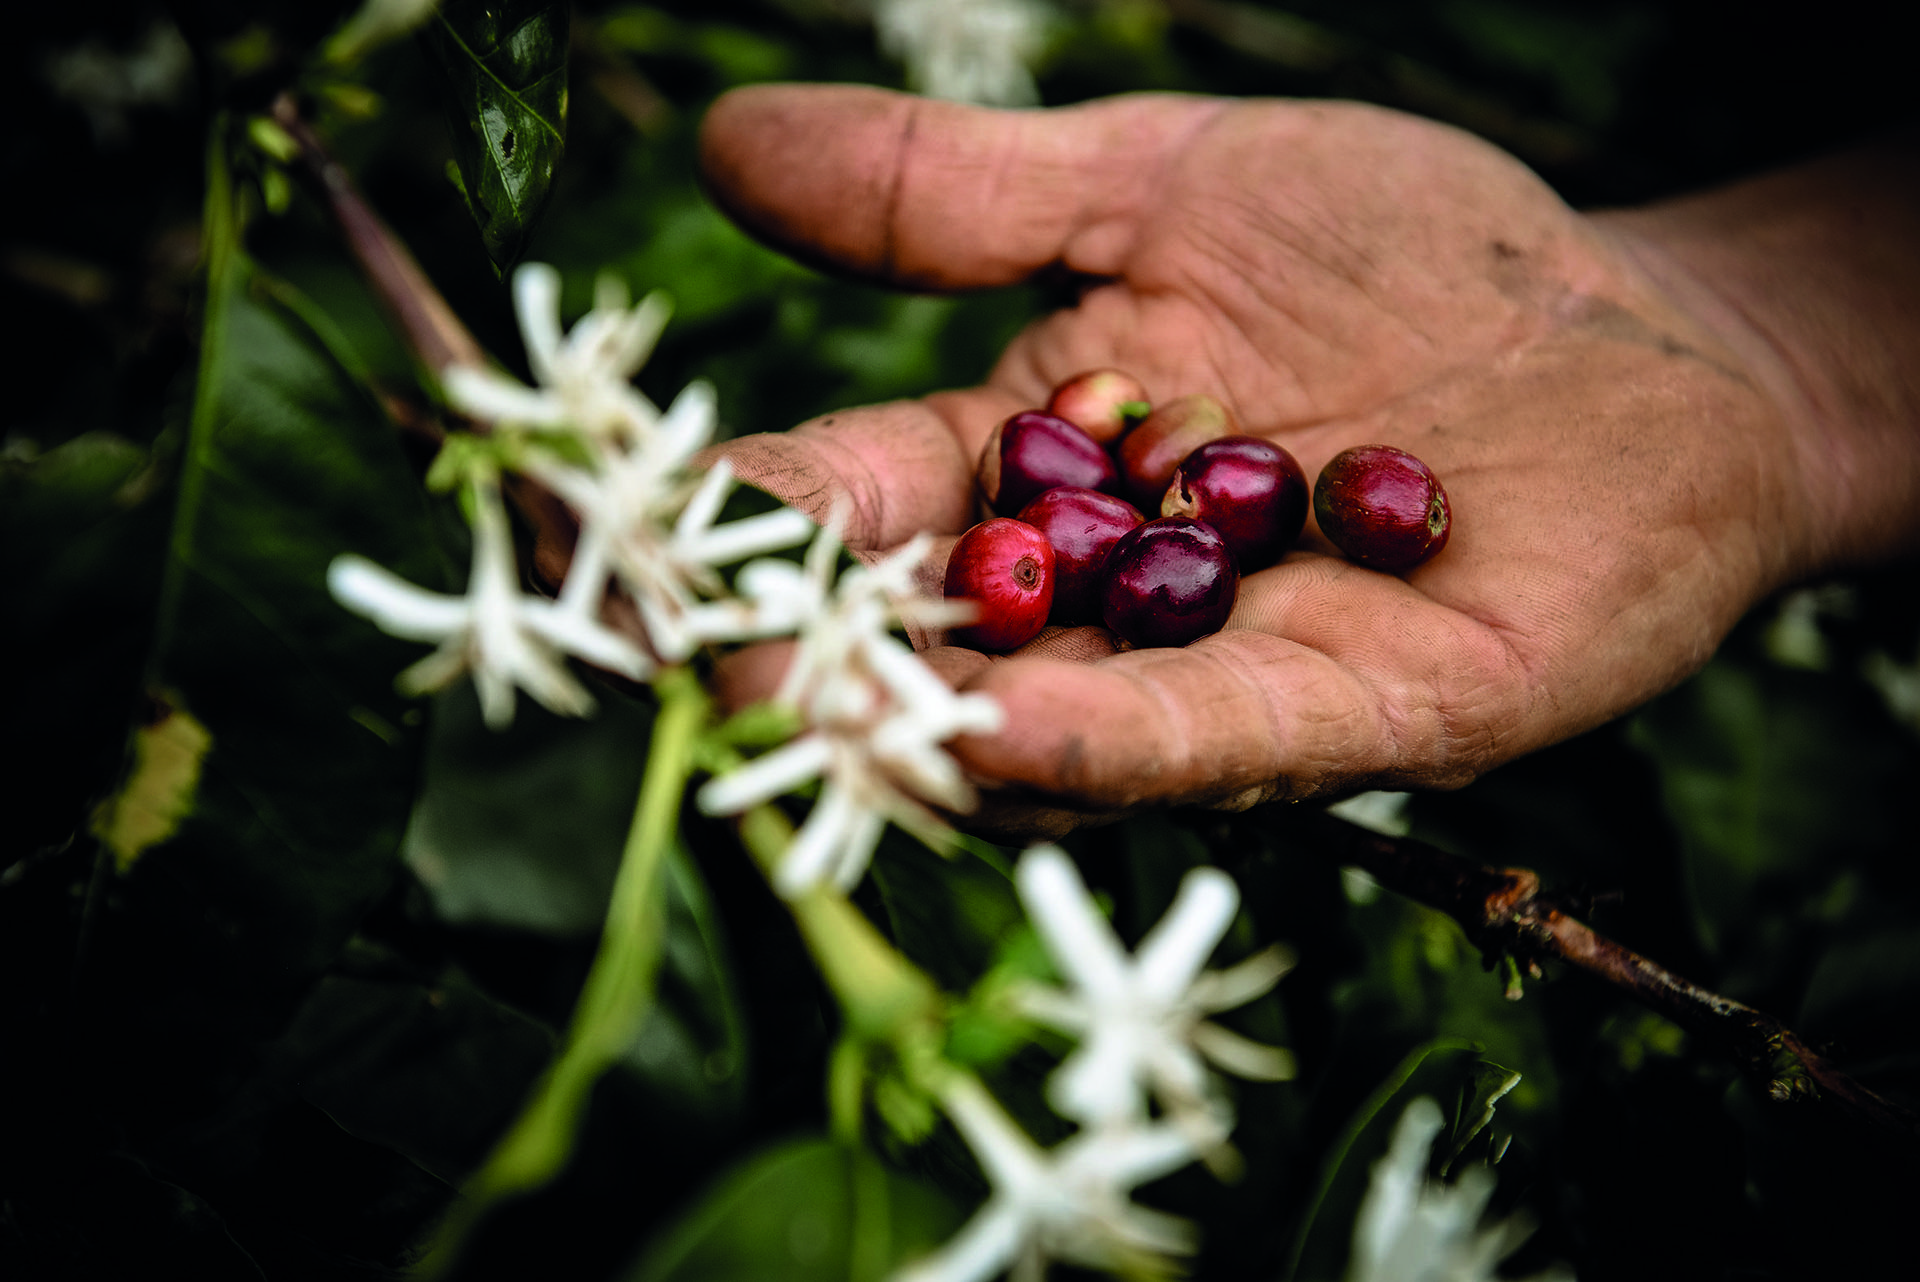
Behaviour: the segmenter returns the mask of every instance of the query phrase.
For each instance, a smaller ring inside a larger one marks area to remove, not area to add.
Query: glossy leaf
[[[191,802],[170,838],[145,850],[113,898],[96,979],[120,1016],[113,1037],[129,1051],[149,1039],[181,1050],[132,1084],[138,1091],[164,1093],[183,1079],[194,1084],[169,1104],[180,1108],[217,1082],[211,1068],[240,1041],[274,1027],[335,955],[392,878],[417,764],[416,713],[394,693],[393,678],[414,648],[389,640],[333,602],[324,584],[327,563],[342,551],[360,551],[417,580],[442,581],[421,494],[390,424],[355,370],[335,352],[323,318],[252,266],[240,247],[230,198],[217,174],[208,221],[210,263],[200,368],[166,563],[160,623],[147,664],[149,686],[195,717],[210,739]]]
[[[565,147],[568,100],[568,5],[554,0],[447,0],[428,29],[429,41],[446,76],[446,108],[462,185],[489,256],[502,271],[517,261],[548,197]]]
[[[523,708],[508,731],[496,732],[484,725],[471,685],[461,682],[436,700],[423,788],[406,836],[405,856],[426,889],[438,919],[463,926],[586,939],[601,929],[646,759],[652,709],[633,699],[609,694],[591,720],[564,719],[533,705]],[[657,1001],[624,1058],[627,1066],[677,1102],[708,1115],[724,1112],[740,1087],[745,1055],[743,1023],[717,916],[697,868],[676,849],[665,869],[666,923]]]
[[[1764,939],[1764,906],[1787,887],[1802,900],[1847,893],[1837,882],[1849,867],[1866,868],[1905,843],[1914,754],[1911,738],[1888,716],[1863,682],[1845,683],[1724,653],[1692,680],[1642,711],[1631,724],[1631,739],[1659,768],[1662,797],[1677,832],[1697,930],[1709,951],[1731,961],[1749,950],[1762,972],[1780,960],[1778,941]]]
[[[437,917],[450,923],[565,937],[591,937],[600,929],[644,766],[651,711],[631,698],[601,697],[594,717],[583,720],[559,717],[529,700],[520,707],[511,726],[498,732],[484,724],[472,684],[463,680],[435,698],[422,789],[403,844],[406,859],[429,893]]]
[[[93,803],[113,791],[123,770],[129,711],[139,700],[161,577],[171,497],[167,469],[149,449],[117,434],[93,430],[25,458],[20,434],[0,467],[0,615],[0,659],[7,671],[33,675],[15,683],[7,702],[9,829],[0,840],[0,867],[38,851],[54,850],[85,829]]]
[[[552,1031],[482,992],[455,970],[427,971],[375,945],[357,942],[313,991],[266,1057],[266,1078],[325,1113],[347,1132],[402,1154],[452,1188],[474,1171],[495,1138],[514,1116],[553,1049]]]
[[[949,992],[963,992],[998,959],[1002,943],[1025,923],[1005,856],[978,842],[950,857],[943,857],[898,830],[890,829],[882,839],[871,876],[887,915],[887,927],[899,949]]]

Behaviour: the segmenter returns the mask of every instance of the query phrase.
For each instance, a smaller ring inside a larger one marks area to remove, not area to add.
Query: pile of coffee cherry
[[[1139,381],[1118,370],[1080,373],[1056,388],[1045,409],[1017,413],[996,428],[982,452],[977,475],[980,495],[995,515],[963,533],[949,558],[944,594],[977,603],[977,619],[953,633],[955,643],[990,652],[1008,652],[1034,638],[1045,625],[1103,624],[1130,648],[1180,646],[1220,629],[1232,610],[1240,576],[1275,563],[1301,535],[1310,498],[1304,470],[1287,450],[1263,438],[1241,434],[1229,410],[1211,395],[1195,394],[1151,406]],[[1438,479],[1422,461],[1389,445],[1366,445],[1343,451],[1324,467],[1310,496],[1321,532],[1347,556],[1362,565],[1390,572],[1406,571],[1436,555],[1448,540],[1451,508]]]

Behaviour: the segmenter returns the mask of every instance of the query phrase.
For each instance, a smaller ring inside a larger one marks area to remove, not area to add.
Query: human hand
[[[1247,804],[1381,787],[1454,787],[1503,762],[1617,716],[1699,668],[1741,614],[1765,593],[1857,549],[1831,528],[1833,479],[1847,459],[1800,404],[1786,364],[1658,267],[1646,226],[1576,215],[1521,164],[1467,134],[1363,106],[1139,96],[1044,112],[992,112],[857,88],[784,86],[741,90],[719,101],[704,127],[704,167],[714,196],[742,225],[804,259],[895,285],[934,290],[1004,285],[1061,266],[1089,281],[1078,305],[1038,321],[1013,341],[982,387],[829,415],[784,434],[744,438],[728,450],[738,474],[817,515],[837,493],[852,499],[851,546],[883,550],[926,528],[952,536],[974,521],[973,462],[993,425],[1081,370],[1111,365],[1137,375],[1155,398],[1207,391],[1297,456],[1311,477],[1340,448],[1373,441],[1401,446],[1430,463],[1450,492],[1455,526],[1444,553],[1400,579],[1341,560],[1313,527],[1282,564],[1245,577],[1227,628],[1184,648],[1117,652],[1101,628],[1052,630],[1006,659],[940,646],[925,655],[957,684],[994,694],[1010,713],[1004,732],[958,740],[956,753],[989,790],[989,828],[1047,833],[1151,803]]]

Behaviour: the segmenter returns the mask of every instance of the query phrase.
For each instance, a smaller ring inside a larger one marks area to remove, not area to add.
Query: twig
[[[1411,839],[1388,837],[1325,814],[1308,821],[1316,846],[1344,863],[1361,867],[1384,886],[1450,915],[1491,962],[1509,960],[1539,977],[1541,959],[1557,959],[1604,980],[1685,1029],[1723,1044],[1747,1072],[1763,1079],[1772,1099],[1827,1098],[1871,1128],[1920,1144],[1920,1117],[1871,1091],[1834,1066],[1776,1017],[1702,988],[1595,931],[1569,913],[1567,900],[1541,888],[1539,876],[1529,869],[1492,869]],[[1518,982],[1509,985],[1508,997],[1518,997]]]
[[[368,204],[344,167],[332,158],[324,143],[301,116],[291,94],[282,94],[273,105],[273,120],[297,143],[305,171],[321,188],[342,235],[377,298],[400,329],[418,361],[434,378],[450,366],[484,367],[488,363],[483,348],[455,314],[404,243]],[[532,478],[513,476],[506,485],[506,493],[533,532],[536,574],[549,587],[563,579],[578,528],[563,503]],[[381,401],[401,430],[436,446],[446,437],[441,423],[408,401],[396,396],[383,396]],[[460,424],[465,430],[486,435],[489,426],[474,419]]]
[[[301,115],[291,94],[282,94],[273,104],[273,119],[299,146],[302,166],[323,192],[351,252],[359,262],[375,292],[426,367],[435,374],[450,366],[482,366],[487,362],[479,344],[452,311],[405,245],[366,203],[344,167],[337,163]]]

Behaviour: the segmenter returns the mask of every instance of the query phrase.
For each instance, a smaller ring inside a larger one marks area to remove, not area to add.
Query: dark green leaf
[[[268,1075],[357,1137],[394,1149],[454,1188],[467,1178],[523,1103],[527,1090],[552,1054],[551,1030],[486,996],[454,971],[427,976],[371,945],[360,944],[317,985],[267,1059]]]
[[[405,855],[431,896],[437,918],[453,923],[558,936],[592,937],[602,926],[646,762],[651,709],[626,697],[605,695],[595,716],[586,720],[561,718],[535,705],[522,708],[510,729],[498,733],[484,725],[470,683],[450,688],[436,703],[424,786],[406,836]],[[740,1092],[745,1061],[744,1031],[719,922],[697,869],[676,851],[665,868],[667,920],[657,1003],[626,1055],[627,1065],[682,1107],[713,1113],[729,1108]]]
[[[1026,922],[1003,858],[992,862],[970,848],[945,858],[899,831],[890,829],[882,842],[872,876],[896,945],[949,992],[966,991],[997,959],[1004,941]]]
[[[1878,1088],[1889,1086],[1911,1092],[1920,1075],[1920,941],[1910,924],[1901,923],[1838,941],[1820,960],[1810,975],[1796,1029],[1809,1039],[1843,1048],[1850,1069]],[[1900,1077],[1889,1083],[1880,1075],[1890,1070]]]
[[[341,551],[359,551],[418,581],[441,579],[422,497],[380,406],[333,350],[303,300],[259,274],[241,252],[217,182],[209,225],[211,262],[200,374],[170,543],[160,625],[147,666],[150,686],[204,727],[211,740],[184,817],[171,839],[145,852],[115,891],[93,980],[115,1012],[112,1036],[130,1064],[155,1059],[165,1070],[130,1074],[117,1085],[179,1107],[220,1083],[214,1065],[247,1039],[272,1030],[333,957],[392,877],[417,765],[416,714],[393,691],[393,676],[418,649],[388,640],[333,601],[324,584],[327,565]]]
[[[1762,971],[1785,957],[1782,938],[1767,939],[1769,901],[1784,898],[1801,903],[1847,896],[1841,881],[1850,866],[1868,867],[1885,852],[1910,845],[1906,796],[1911,783],[1912,743],[1862,683],[1846,683],[1723,654],[1693,680],[1643,711],[1632,724],[1632,739],[1659,768],[1664,802],[1678,832],[1697,929],[1709,950],[1732,962],[1745,952]]]
[[[9,671],[33,676],[13,683],[7,699],[9,812],[6,835],[0,837],[0,869],[35,850],[51,850],[86,831],[89,804],[109,787],[122,764],[128,713],[140,686],[162,572],[170,494],[165,458],[118,435],[89,431],[34,456],[17,437],[0,463],[0,609],[7,621],[0,633],[0,657]]]
[[[554,0],[447,0],[427,32],[447,81],[447,111],[463,186],[489,256],[503,270],[518,260],[550,191],[565,145],[568,98],[568,5]]]
[[[69,1203],[30,1198],[8,1199],[11,1252],[0,1247],[0,1264],[19,1269],[18,1277],[94,1277],[173,1276],[212,1282],[258,1282],[268,1276],[233,1237],[221,1215],[200,1196],[159,1176],[136,1157],[117,1151],[103,1154],[80,1171]],[[101,1232],[99,1226],[111,1224],[112,1232]]]
[[[626,1276],[627,1282],[815,1282],[868,1282],[889,1276],[900,1263],[937,1247],[959,1222],[953,1207],[939,1194],[886,1169],[866,1153],[819,1140],[800,1140],[778,1146],[740,1165],[690,1213],[641,1256]]]
[[[510,727],[497,732],[485,726],[470,682],[458,682],[435,700],[423,787],[406,835],[404,855],[431,896],[436,916],[446,922],[590,938],[601,926],[644,767],[652,712],[632,699],[601,696],[597,713],[586,721],[559,717],[530,700],[522,702]]]

